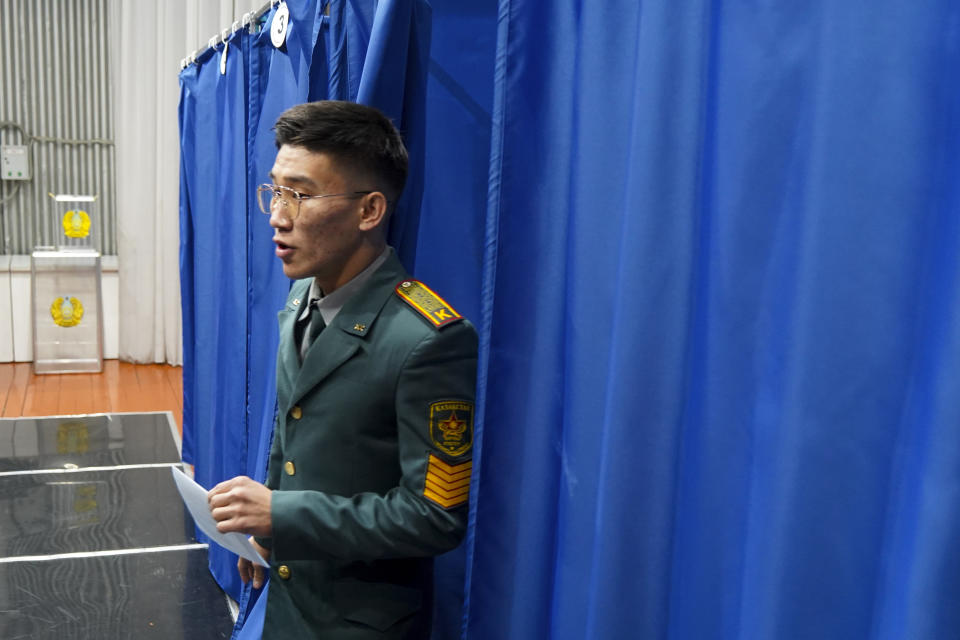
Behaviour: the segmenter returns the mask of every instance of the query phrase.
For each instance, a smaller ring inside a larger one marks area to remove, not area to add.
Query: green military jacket
[[[393,252],[315,340],[301,364],[293,337],[295,321],[308,297],[310,279],[296,281],[279,316],[280,338],[277,362],[278,411],[266,483],[272,490],[272,538],[259,540],[271,549],[270,583],[263,638],[304,639],[429,638],[433,557],[457,546],[464,532],[471,467],[477,340],[475,329],[426,287],[410,279]]]

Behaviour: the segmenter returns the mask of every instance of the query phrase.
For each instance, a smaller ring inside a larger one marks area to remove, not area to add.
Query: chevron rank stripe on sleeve
[[[426,498],[447,509],[466,503],[469,497],[469,488],[472,469],[472,461],[452,465],[445,462],[433,454],[429,455],[425,486],[423,494]]]

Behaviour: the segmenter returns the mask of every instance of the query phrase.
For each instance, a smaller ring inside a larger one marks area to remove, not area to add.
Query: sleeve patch
[[[397,285],[396,290],[399,297],[438,328],[461,320],[462,316],[434,292],[421,282],[414,280],[405,280]]]
[[[472,461],[451,465],[443,461],[434,454],[429,454],[425,485],[423,493],[425,497],[446,509],[458,506],[467,502],[469,498],[469,488],[472,470]]]
[[[455,457],[465,454],[472,448],[474,426],[473,422],[474,406],[472,402],[456,400],[449,400],[432,403],[429,408],[429,419],[430,435],[433,445],[451,457]]]

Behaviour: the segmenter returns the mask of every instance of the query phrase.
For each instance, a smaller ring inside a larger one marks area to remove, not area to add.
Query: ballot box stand
[[[56,246],[36,247],[31,256],[34,372],[38,374],[57,373],[85,373],[102,371],[103,358],[103,311],[101,284],[101,256],[94,243],[97,221],[96,196],[61,194],[49,194],[55,201],[54,213],[60,233]]]

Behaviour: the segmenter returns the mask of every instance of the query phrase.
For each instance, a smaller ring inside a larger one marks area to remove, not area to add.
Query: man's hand
[[[217,529],[222,533],[237,532],[269,538],[272,534],[271,509],[271,490],[247,477],[239,476],[218,484],[208,493],[208,502],[213,519],[217,522]]]
[[[262,587],[264,583],[264,568],[242,557],[238,558],[238,571],[242,581],[246,583],[252,579],[254,588],[258,589]],[[269,562],[270,552],[271,551],[260,546],[252,536],[249,540],[258,553]]]

